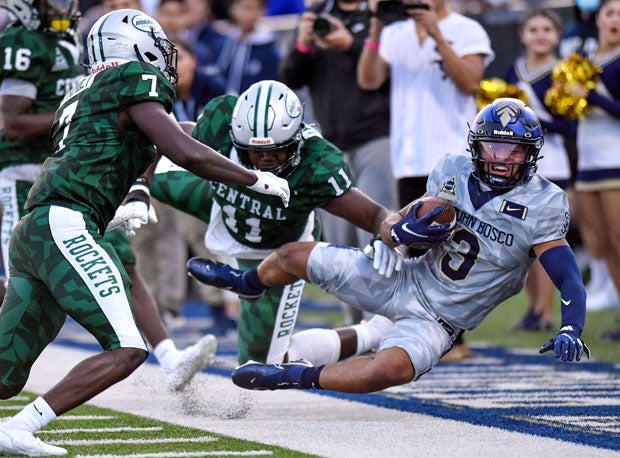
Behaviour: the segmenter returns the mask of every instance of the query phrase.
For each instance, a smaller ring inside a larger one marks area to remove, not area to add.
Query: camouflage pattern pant
[[[47,345],[56,337],[68,314],[90,332],[105,350],[123,347],[146,349],[146,344],[134,321],[129,292],[130,282],[118,256],[111,245],[99,235],[95,224],[79,212],[58,206],[38,207],[19,221],[11,237],[9,266],[10,276],[6,298],[0,309],[0,381],[14,393],[20,392],[26,382],[32,365]]]
[[[305,281],[299,280],[292,284],[282,287],[270,288],[263,297],[256,301],[241,300],[238,324],[238,353],[239,363],[242,364],[250,360],[269,363],[281,363],[288,349],[290,341],[298,315]],[[248,270],[258,265],[261,261],[238,260],[239,267],[244,270]]]

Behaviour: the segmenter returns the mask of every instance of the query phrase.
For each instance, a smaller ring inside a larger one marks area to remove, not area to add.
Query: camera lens
[[[313,31],[319,36],[324,36],[330,33],[331,31],[331,24],[329,20],[325,18],[322,17],[318,17],[314,22],[313,27]]]

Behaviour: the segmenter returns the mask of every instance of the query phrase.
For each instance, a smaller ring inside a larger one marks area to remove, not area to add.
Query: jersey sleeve
[[[457,167],[457,161],[461,161],[463,156],[462,155],[446,154],[440,158],[428,178],[426,186],[426,193],[430,196],[439,196],[440,192],[444,191],[440,197],[447,198],[450,200],[449,196],[444,195],[446,190],[444,189],[449,182],[456,183]]]
[[[205,107],[198,119],[195,127],[192,133],[192,137],[199,141],[224,154],[228,154],[232,148],[232,140],[230,134],[230,125],[234,108],[237,101],[237,97],[226,95],[213,98]]]
[[[169,114],[172,110],[174,100],[176,96],[174,88],[164,75],[153,65],[141,62],[131,62],[124,65],[121,77],[122,84],[120,85],[118,93],[119,107],[124,107],[139,103],[153,101],[162,103]]]
[[[464,22],[461,27],[462,33],[459,33],[459,41],[451,44],[455,52],[460,58],[468,55],[481,54],[485,56],[485,64],[487,65],[494,59],[495,55],[491,47],[491,42],[489,36],[481,25],[477,22],[468,18],[463,18]]]
[[[545,242],[561,239],[565,237],[568,231],[570,220],[570,216],[568,198],[567,194],[555,185],[551,184],[549,186],[556,189],[541,194],[546,196],[546,203],[540,205],[541,212],[536,229],[533,240],[534,245]]]
[[[25,29],[14,27],[10,27],[0,38],[0,47],[3,51],[4,63],[0,68],[0,80],[11,78],[30,82],[38,87],[45,81],[52,69],[55,57],[55,49],[44,42],[44,38],[38,34],[31,33]]]
[[[334,198],[342,195],[351,189],[354,185],[353,175],[340,149],[324,138],[314,129],[306,126],[303,133],[305,142],[302,152],[302,162],[289,179],[289,183],[292,189],[304,189],[300,193],[313,207],[322,207]]]

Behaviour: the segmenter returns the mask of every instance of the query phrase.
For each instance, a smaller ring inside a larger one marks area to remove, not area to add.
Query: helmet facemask
[[[475,176],[481,181],[493,189],[500,191],[511,189],[519,184],[530,180],[537,170],[536,162],[538,157],[538,151],[534,145],[529,145],[525,146],[521,143],[515,143],[505,142],[506,145],[519,145],[525,148],[525,156],[524,161],[514,162],[484,159],[483,155],[484,145],[485,142],[481,140],[473,140],[473,150],[472,155],[476,170]],[[494,169],[504,169],[510,172],[508,175],[504,176],[497,173],[493,174]]]
[[[178,62],[178,51],[173,43],[164,37],[156,37],[154,31],[150,30],[154,40],[154,46],[161,52],[165,66],[162,71],[169,81],[176,87],[178,80],[177,66]],[[134,44],[134,49],[138,57],[143,61],[151,63],[159,58],[148,51],[143,54],[142,55],[136,44]]]
[[[476,117],[468,135],[468,141],[472,158],[473,170],[472,175],[482,183],[494,190],[505,191],[530,180],[536,172],[540,151],[543,145],[542,129],[539,121],[532,110],[518,99],[500,98],[481,110]],[[507,151],[515,151],[515,145],[519,145],[524,153],[524,160],[517,162],[508,161],[505,157],[493,160],[483,158],[483,152],[486,146],[487,152],[491,152],[494,146],[506,156]]]
[[[78,7],[77,0],[39,0],[34,2],[39,4],[39,14],[41,22],[39,29],[44,32],[52,34],[68,34],[74,31],[81,16]]]
[[[287,142],[267,147],[259,147],[253,146],[249,147],[234,140],[233,135],[233,142],[241,163],[246,167],[251,169],[255,168],[250,158],[250,151],[262,153],[266,153],[283,149],[286,151],[286,159],[281,165],[270,167],[262,167],[261,171],[270,172],[282,178],[287,178],[298,165],[301,159],[301,149],[303,145],[303,139],[300,128],[297,133]]]

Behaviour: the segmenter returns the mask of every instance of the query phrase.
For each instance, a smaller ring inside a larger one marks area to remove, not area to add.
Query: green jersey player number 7
[[[95,23],[88,35],[87,48],[93,73],[66,94],[59,107],[51,131],[55,152],[45,162],[28,195],[25,207],[28,212],[17,225],[11,235],[10,264],[11,276],[0,312],[0,399],[8,399],[20,393],[26,383],[32,366],[60,330],[68,314],[96,338],[102,351],[82,361],[52,388],[0,426],[0,454],[65,455],[68,450],[39,441],[33,434],[62,414],[82,404],[132,373],[147,357],[147,346],[133,318],[129,276],[113,246],[103,239],[103,234],[133,182],[146,170],[155,156],[155,148],[175,162],[205,179],[244,186],[256,191],[277,196],[287,206],[290,194],[287,182],[269,173],[249,170],[231,161],[189,136],[170,115],[175,95],[177,51],[157,22],[140,11],[125,9],[106,14]]]

